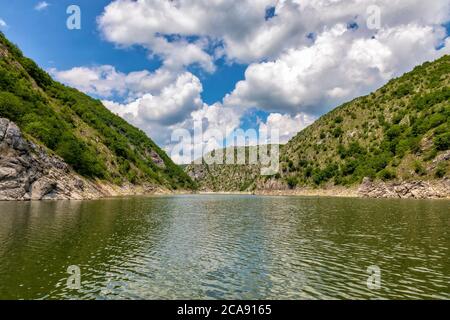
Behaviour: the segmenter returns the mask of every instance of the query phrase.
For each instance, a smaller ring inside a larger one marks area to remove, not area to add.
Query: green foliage
[[[450,132],[447,132],[437,136],[434,141],[434,144],[437,150],[442,151],[450,149]]]
[[[172,162],[164,152],[140,130],[130,125],[104,107],[101,102],[75,90],[53,81],[49,75],[41,69],[30,59],[26,58],[18,48],[7,40],[0,31],[0,49],[7,50],[9,54],[0,57],[0,117],[5,117],[17,123],[23,131],[59,155],[80,174],[90,178],[108,179],[116,184],[125,181],[133,183],[147,182],[164,185],[169,188],[195,188],[195,184],[183,170]],[[164,161],[164,167],[157,166],[149,155],[153,151]]]
[[[35,62],[28,58],[23,57],[19,60],[21,64],[27,72],[36,82],[38,86],[42,87],[46,87],[52,84],[52,80],[48,74],[37,66]]]
[[[341,127],[338,127],[334,129],[332,133],[335,138],[341,137],[343,133],[343,131]]]
[[[386,180],[396,179],[399,175],[397,170],[404,167],[404,162],[412,158],[414,170],[420,176],[430,175],[425,162],[435,158],[439,152],[449,150],[450,130],[450,67],[450,56],[446,56],[433,63],[424,64],[405,76],[394,80],[377,92],[345,104],[320,119],[289,142],[285,148],[288,154],[298,155],[308,166],[299,166],[296,170],[301,171],[302,183],[319,185],[333,179],[335,184],[346,184],[359,183],[365,176]],[[345,128],[357,133],[351,138],[344,135],[342,124],[344,120],[342,114],[354,115],[345,119]],[[335,162],[339,166],[337,171],[332,166]],[[327,128],[331,134],[325,140]],[[284,162],[289,163],[290,157]],[[429,141],[434,141],[431,147]]]
[[[424,175],[426,174],[426,170],[425,169],[421,163],[422,162],[416,161],[414,163],[414,170],[416,174],[420,175]]]
[[[0,116],[11,119],[17,121],[25,112],[21,99],[9,92],[0,92]],[[0,86],[2,85],[0,82]],[[1,83],[1,78],[0,81]]]
[[[394,96],[397,98],[403,98],[403,97],[411,94],[412,92],[413,94],[414,89],[412,85],[408,83],[406,83],[399,85],[399,86],[394,92]]]
[[[289,188],[292,189],[293,189],[298,185],[298,181],[296,177],[293,176],[289,176],[286,180],[287,183]]]
[[[396,174],[392,171],[387,169],[383,169],[378,175],[381,179],[385,181],[394,179],[395,177],[396,179]]]
[[[447,171],[447,167],[446,163],[439,163],[437,167],[435,172],[435,176],[438,178],[442,178],[446,175]]]

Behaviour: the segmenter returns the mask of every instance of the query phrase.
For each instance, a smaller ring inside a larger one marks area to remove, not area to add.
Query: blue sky
[[[61,0],[36,1],[32,0],[12,1],[0,0],[0,29],[30,57],[57,79],[104,101],[105,106],[145,131],[169,152],[173,144],[170,137],[174,129],[192,130],[194,120],[203,119],[206,135],[214,130],[237,129],[278,129],[284,142],[324,113],[344,102],[369,92],[425,61],[432,60],[450,52],[450,5],[448,0],[437,0],[427,4],[418,0],[393,4],[386,0],[372,0],[365,5],[355,0],[340,0],[326,6],[323,1],[283,0],[240,1],[226,0],[216,2],[175,0],[171,2],[160,0],[71,1]],[[67,7],[73,3],[81,8],[81,30],[66,29]],[[380,11],[380,25],[375,29],[368,27],[368,7],[374,3]]]
[[[110,1],[106,0],[84,0],[78,1],[68,0],[48,1],[49,5],[46,9],[38,11],[34,7],[42,1],[27,0],[15,1],[0,0],[0,18],[8,22],[8,27],[2,30],[10,40],[17,44],[25,54],[33,59],[44,69],[55,68],[63,70],[78,66],[103,65],[113,65],[119,70],[126,73],[143,69],[154,70],[161,66],[161,60],[157,57],[149,58],[146,52],[142,47],[136,46],[124,49],[119,49],[112,43],[104,40],[97,27],[96,18],[102,13],[104,8]],[[217,71],[210,74],[191,68],[192,72],[201,78],[204,88],[202,95],[205,102],[211,104],[221,100],[224,95],[232,90],[237,81],[244,79],[246,65],[240,64],[227,64],[222,60],[217,63]],[[66,21],[69,15],[65,11],[70,4],[76,4],[82,8],[82,30],[67,30]]]

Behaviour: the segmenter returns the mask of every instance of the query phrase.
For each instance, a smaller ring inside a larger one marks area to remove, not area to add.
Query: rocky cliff
[[[95,198],[107,195],[94,188],[94,184],[81,177],[74,173],[66,163],[60,158],[49,153],[45,148],[25,139],[17,125],[5,118],[0,118],[0,200],[33,200],[56,199],[78,199]]]
[[[156,189],[152,185],[136,187],[130,184],[123,187],[119,187],[103,182],[86,179],[78,174],[59,157],[53,154],[46,148],[25,138],[16,124],[5,118],[0,118],[0,201],[11,200],[65,200],[72,199],[76,200],[87,199],[92,199],[111,196],[163,192],[163,189]]]
[[[8,183],[16,179],[21,187],[14,185],[12,198],[16,198],[31,196],[27,180],[38,185],[36,181],[44,173],[60,175],[67,170],[63,167],[70,167],[70,172],[84,178],[77,178],[76,181],[86,181],[85,186],[90,194],[88,181],[94,182],[96,187],[100,186],[101,193],[130,192],[142,193],[148,190],[193,190],[196,186],[178,165],[141,130],[130,125],[123,119],[109,111],[101,102],[74,89],[63,85],[55,81],[33,61],[27,57],[0,32],[0,118],[8,119],[16,124],[26,139],[34,144],[25,150],[18,149],[6,144],[2,156],[8,150],[7,160],[17,156],[25,162],[31,159],[39,165],[28,167],[21,162],[16,163],[3,159],[7,164],[2,180],[9,179]],[[46,184],[44,198],[52,197],[56,194],[61,197],[65,194],[63,190],[54,191],[53,184]],[[75,197],[85,194],[80,185],[71,185],[69,180],[65,185],[71,187],[67,192]],[[51,157],[43,158],[41,152],[43,147]],[[99,193],[92,190],[94,197]],[[61,167],[50,168],[52,164]],[[16,171],[19,175],[13,178]],[[21,188],[24,182],[25,189]]]

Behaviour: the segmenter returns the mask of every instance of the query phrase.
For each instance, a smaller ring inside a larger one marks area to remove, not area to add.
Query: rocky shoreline
[[[117,186],[106,182],[89,180],[77,174],[60,158],[41,146],[25,139],[16,124],[4,118],[0,118],[0,201],[57,200],[85,200],[121,196],[172,194],[170,190],[151,185],[131,185]],[[319,189],[307,188],[288,189],[278,185],[267,185],[253,192],[214,192],[206,190],[201,194],[239,194],[305,196],[346,197],[375,198],[435,199],[450,199],[450,178],[445,178],[435,181],[375,182],[366,177],[359,188],[332,187]]]
[[[360,198],[387,199],[450,199],[450,179],[446,178],[434,181],[417,181],[387,182],[373,181],[366,177],[360,187],[351,187],[349,188],[334,186],[326,188],[304,188],[277,190],[257,190],[252,193],[258,195],[299,196],[312,196],[335,197]]]
[[[359,195],[366,198],[391,198],[414,199],[450,199],[450,179],[446,177],[440,180],[426,181],[414,181],[392,182],[372,182],[369,178],[365,178],[358,190]]]
[[[243,195],[280,196],[303,196],[326,197],[361,198],[384,199],[450,199],[450,178],[443,178],[442,180],[428,181],[417,181],[387,182],[373,181],[366,177],[360,187],[353,187],[331,186],[323,188],[298,188],[294,189],[284,188],[270,188],[258,189],[250,192],[246,191],[242,192],[222,191],[216,192],[209,190],[202,190],[198,194]]]
[[[21,201],[38,200],[85,200],[119,196],[139,195],[169,193],[169,191],[150,185],[137,186],[133,185],[117,186],[106,182],[89,180],[77,174],[59,157],[53,154],[47,149],[24,138],[20,130],[16,124],[5,118],[0,118],[0,201],[12,201],[17,200]]]

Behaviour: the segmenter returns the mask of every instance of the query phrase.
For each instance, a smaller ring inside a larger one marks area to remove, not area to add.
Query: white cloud
[[[170,143],[170,132],[177,126],[181,126],[190,116],[190,114],[196,110],[200,110],[204,105],[200,95],[203,89],[199,79],[189,72],[184,72],[176,77],[173,82],[167,83],[162,87],[152,93],[147,93],[129,103],[121,104],[113,101],[105,100],[103,102],[105,106],[115,113],[121,116],[133,124],[141,128],[159,143],[165,145]]]
[[[0,28],[6,28],[8,26],[6,22],[4,22],[6,21],[0,18]]]
[[[438,52],[435,48],[444,35],[444,29],[412,24],[380,30],[374,38],[367,38],[362,34],[347,29],[346,25],[339,24],[334,27],[319,34],[313,45],[290,49],[275,61],[251,64],[246,71],[245,79],[237,84],[235,90],[224,99],[226,104],[243,107],[259,107],[270,112],[283,112],[293,114],[304,113],[318,115],[341,103],[360,95],[365,94],[382,85],[394,76],[398,76],[425,61],[435,59],[448,51],[448,47]]]
[[[42,2],[37,3],[35,7],[34,8],[35,10],[40,11],[44,10],[50,6],[50,4],[45,1],[40,1]]]
[[[98,20],[100,28],[106,39],[120,45],[128,46],[138,44],[145,46],[159,54],[166,43],[163,36],[177,35],[182,40],[192,36],[199,37],[211,44],[218,41],[222,42],[224,47],[219,47],[215,54],[223,54],[230,59],[249,63],[264,59],[274,59],[287,50],[310,43],[307,34],[321,32],[326,28],[331,28],[339,23],[357,22],[360,28],[368,31],[366,27],[367,9],[369,5],[376,5],[380,8],[383,28],[391,28],[413,22],[422,25],[439,25],[449,19],[450,5],[447,0],[436,0],[429,2],[418,0],[373,0],[369,1],[355,0],[201,0],[194,1],[184,0],[163,1],[148,0],[116,0],[107,6]],[[268,21],[264,20],[266,8],[275,7],[275,16]],[[181,41],[175,41],[179,47],[186,47]],[[197,45],[199,51],[205,48]]]
[[[279,134],[279,142],[283,144],[287,143],[292,137],[305,128],[314,122],[317,118],[304,114],[299,114],[295,116],[291,116],[287,114],[271,113],[265,122],[260,123],[259,130],[264,132],[269,133],[273,130],[278,130]]]
[[[52,75],[57,79],[103,99],[105,105],[145,131],[159,143],[167,148],[171,148],[170,132],[178,127],[192,130],[195,119],[203,119],[206,140],[213,136],[216,129],[237,128],[249,108],[259,108],[269,113],[268,119],[260,124],[260,129],[280,128],[282,143],[286,141],[320,115],[343,102],[367,93],[425,61],[435,59],[450,51],[450,43],[442,24],[450,20],[450,2],[446,0],[425,1],[421,0],[244,0],[177,0],[169,1],[147,0],[116,0],[109,4],[98,18],[98,26],[104,38],[119,47],[141,46],[147,49],[149,56],[158,56],[162,61],[162,67],[155,71],[141,71],[125,74],[110,66],[82,67],[64,71],[51,70]],[[216,70],[216,61],[223,57],[228,63],[239,62],[249,64],[243,81],[238,82],[234,90],[211,107],[201,100],[202,82],[186,68],[195,64],[210,74]],[[371,31],[366,24],[368,6],[377,5],[381,11],[381,29]],[[275,15],[266,21],[264,12],[271,7],[275,7]],[[357,27],[348,28],[349,22]],[[119,96],[122,103],[116,103]],[[440,51],[435,48],[445,46]]]
[[[245,75],[245,80],[238,83],[234,91],[225,97],[223,104],[237,108],[258,107],[270,112],[295,114],[302,113],[318,115],[347,100],[369,92],[392,78],[427,60],[435,59],[449,49],[437,51],[436,47],[446,36],[441,24],[450,19],[450,1],[440,0],[426,3],[420,0],[401,1],[397,0],[238,0],[201,0],[195,1],[181,0],[167,1],[145,0],[116,0],[107,6],[98,20],[99,28],[106,39],[120,46],[140,45],[149,49],[151,53],[162,57],[165,69],[180,70],[195,62],[210,72],[214,71],[214,61],[222,56],[231,61],[250,63]],[[374,5],[379,6],[381,14],[381,30],[371,30],[367,27],[368,7]],[[264,19],[266,10],[271,7],[275,7],[275,16],[268,20]],[[347,27],[350,22],[358,27],[352,30]]]
[[[145,122],[157,122],[163,125],[171,125],[183,121],[188,114],[202,106],[202,102],[200,95],[203,89],[199,79],[190,73],[186,72],[178,76],[175,82],[170,84],[162,89],[158,95],[146,94],[134,101],[120,108],[115,108],[114,111],[121,115],[129,113]]]
[[[88,67],[77,67],[67,70],[58,70],[53,68],[48,71],[55,79],[89,94],[102,98],[110,98],[116,95],[121,97],[125,97],[130,101],[146,94],[159,94],[161,90],[171,83],[177,78],[177,74],[167,69],[161,68],[153,72],[150,72],[146,70],[133,72],[127,74],[117,71],[114,66],[107,65]]]

